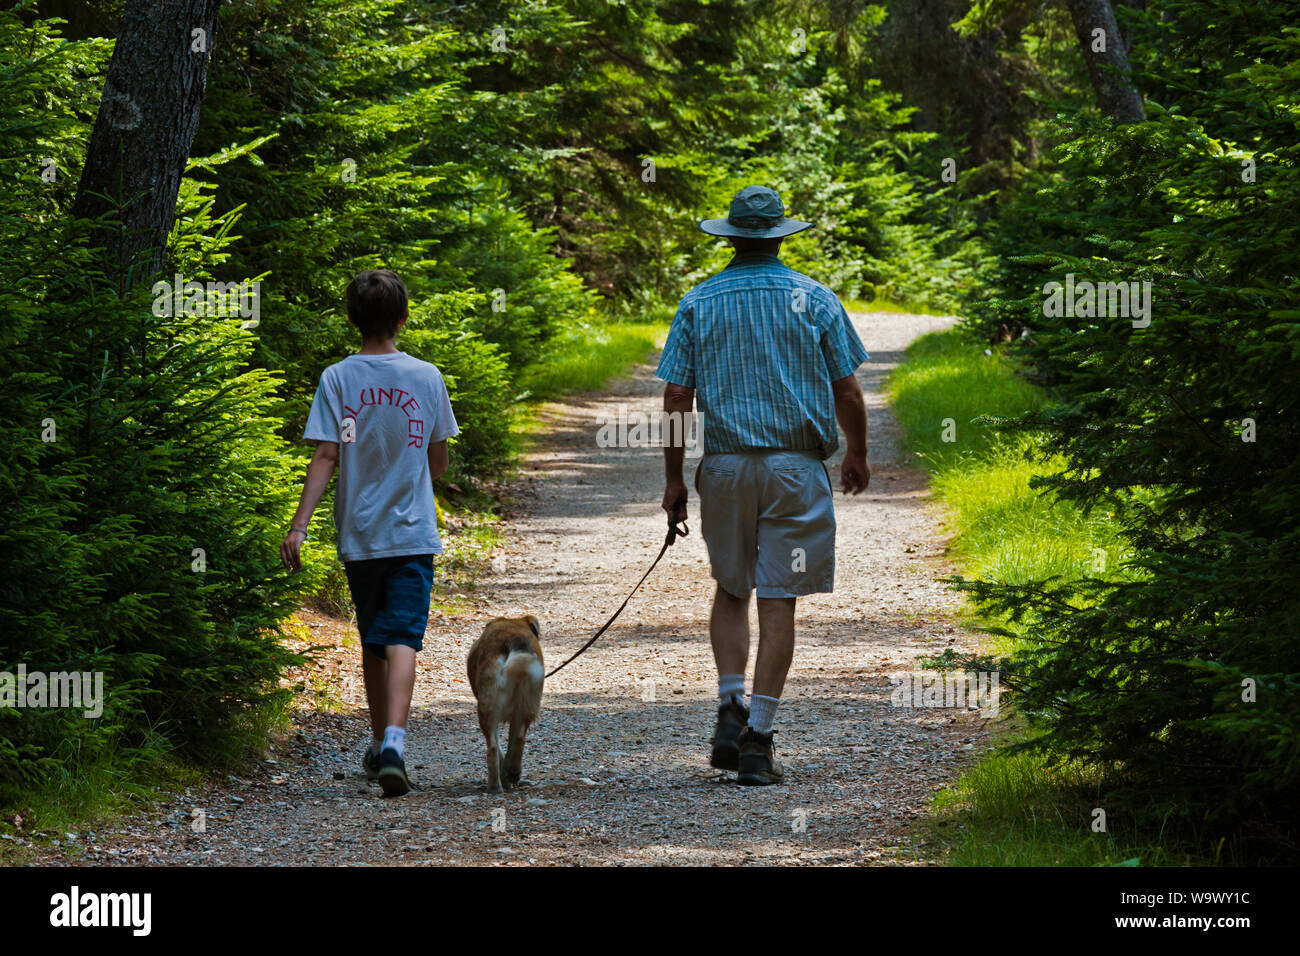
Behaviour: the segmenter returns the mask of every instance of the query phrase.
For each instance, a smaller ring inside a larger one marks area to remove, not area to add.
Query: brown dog
[[[478,703],[479,722],[487,743],[488,790],[498,793],[517,784],[520,778],[525,737],[529,726],[538,719],[543,688],[544,670],[538,619],[531,615],[520,618],[497,618],[489,622],[470,650],[467,661],[468,678]],[[508,750],[502,759],[498,741],[498,727],[507,721],[510,725]]]

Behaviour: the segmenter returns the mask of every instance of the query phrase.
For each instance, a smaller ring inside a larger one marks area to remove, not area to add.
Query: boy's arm
[[[428,445],[428,460],[431,479],[436,480],[447,470],[449,463],[449,455],[446,439],[440,441],[432,442]]]
[[[337,442],[319,441],[309,465],[300,502],[291,524],[291,529],[285,537],[281,546],[282,561],[285,567],[295,571],[301,570],[300,549],[306,538],[306,529],[319,502],[328,487],[339,458],[339,446]]]

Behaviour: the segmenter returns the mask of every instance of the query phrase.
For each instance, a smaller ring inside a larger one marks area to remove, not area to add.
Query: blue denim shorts
[[[363,646],[382,658],[386,658],[386,645],[401,644],[422,651],[423,638],[427,625],[433,575],[433,554],[408,555],[348,562],[344,565],[357,617],[357,623]]]

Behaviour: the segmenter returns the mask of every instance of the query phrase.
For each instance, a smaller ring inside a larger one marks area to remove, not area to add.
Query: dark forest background
[[[749,182],[778,188],[792,215],[820,225],[787,245],[785,260],[856,302],[961,314],[970,341],[1007,352],[1052,398],[1042,411],[985,426],[1033,432],[1066,467],[1041,479],[1043,493],[1109,512],[1134,554],[1123,574],[1077,581],[966,581],[979,608],[1033,643],[999,661],[1016,707],[1040,728],[1026,746],[1111,771],[1114,797],[1139,808],[1148,827],[1187,827],[1208,845],[1230,836],[1250,859],[1292,858],[1300,753],[1300,472],[1296,366],[1300,351],[1300,136],[1300,5],[1287,2],[1027,0],[495,2],[404,0],[71,0],[4,4],[0,14],[0,407],[8,447],[0,459],[0,669],[102,670],[113,693],[99,721],[55,710],[0,708],[0,803],[17,806],[37,793],[74,794],[87,778],[129,791],[161,758],[193,767],[227,766],[258,746],[285,706],[281,675],[301,660],[278,636],[300,602],[338,588],[325,527],[315,572],[292,578],[279,567],[277,547],[296,498],[306,452],[298,440],[319,372],[356,346],[340,303],[347,280],[363,267],[393,267],[412,290],[412,320],[398,345],[443,369],[463,429],[437,493],[448,508],[491,510],[494,482],[510,473],[519,408],[555,392],[550,376],[576,343],[667,320],[680,294],[728,261],[728,249],[695,228]],[[1150,327],[1089,316],[1045,317],[1042,286],[1065,278],[1154,283]],[[196,281],[261,281],[257,326],[196,310],[158,316],[154,283],[178,274]]]

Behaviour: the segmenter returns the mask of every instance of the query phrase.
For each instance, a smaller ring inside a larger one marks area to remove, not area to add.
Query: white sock
[[[749,726],[758,733],[771,734],[775,716],[781,699],[751,693],[750,704]]]
[[[739,704],[744,705],[745,683],[745,674],[720,674],[718,680],[718,694],[720,705],[725,703],[731,698],[735,698]]]
[[[382,745],[383,749],[394,749],[399,757],[403,756],[404,748],[405,728],[397,725],[388,725],[386,729]]]

